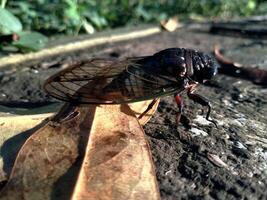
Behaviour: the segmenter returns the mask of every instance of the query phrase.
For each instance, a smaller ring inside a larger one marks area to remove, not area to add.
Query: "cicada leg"
[[[138,119],[140,119],[148,113],[153,107],[158,100],[159,99],[153,99],[151,103],[150,103],[145,111],[140,115],[139,115]]]
[[[189,118],[188,118],[184,115],[182,113],[184,107],[184,103],[182,98],[179,94],[179,93],[175,95],[175,100],[177,104],[178,108],[178,111],[176,116],[176,120],[177,124],[181,123],[185,128],[190,129],[191,127]]]
[[[212,123],[217,127],[215,128],[218,128],[217,123],[213,120],[209,119],[209,118],[211,111],[211,102],[210,104],[209,100],[202,96],[198,94],[196,94],[194,93],[196,85],[197,84],[194,84],[190,87],[189,88],[187,94],[189,98],[190,99],[199,104],[208,108],[208,111],[206,115],[206,120],[211,122]]]
[[[178,94],[175,95],[175,100],[177,104],[178,108],[178,113],[177,111],[176,119],[177,123],[179,123],[181,118],[183,107],[184,109],[184,103],[182,97]]]

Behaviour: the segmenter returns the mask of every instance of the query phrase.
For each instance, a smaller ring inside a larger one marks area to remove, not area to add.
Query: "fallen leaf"
[[[150,150],[145,138],[144,133],[136,118],[127,105],[106,106],[96,107],[95,118],[91,127],[90,138],[88,145],[87,145],[83,163],[75,187],[72,199],[78,200],[83,199],[135,199],[159,199],[159,195]]]
[[[136,117],[138,118],[146,109],[152,101],[153,100],[148,100],[150,101],[145,101],[139,102],[128,104],[133,112],[134,112]],[[160,99],[158,99],[156,103],[154,105],[151,110],[150,110],[140,119],[138,119],[138,120],[141,125],[145,125],[151,118],[156,111],[160,101]]]
[[[0,194],[0,199],[21,199],[22,195],[24,199],[50,199],[54,197],[62,199],[68,199],[72,196],[75,199],[80,199],[85,196],[94,199],[111,199],[115,196],[119,199],[125,199],[125,197],[132,199],[143,197],[147,199],[159,199],[159,195],[150,152],[149,147],[145,139],[144,133],[135,116],[141,113],[140,111],[145,110],[149,102],[142,102],[130,106],[137,111],[132,112],[127,105],[114,105],[106,106],[102,105],[98,106],[90,105],[86,107],[76,107],[66,104],[56,116],[50,121],[30,136],[24,144],[18,154],[8,182]],[[144,118],[143,124],[152,116],[148,114]],[[157,105],[150,111],[155,112]]]
[[[61,181],[57,180],[63,175],[66,174],[75,161],[78,155],[78,146],[79,134],[78,127],[69,128],[72,122],[65,124],[63,124],[59,127],[52,126],[49,121],[45,126],[41,128],[29,137],[20,150],[18,154],[9,179],[8,182],[1,192],[0,199],[22,199],[50,199],[53,192],[57,186],[56,183]]]
[[[162,20],[160,23],[162,28],[168,31],[168,32],[172,32],[176,30],[178,28],[182,27],[182,25],[179,21],[177,17],[173,17],[171,18],[166,20]]]

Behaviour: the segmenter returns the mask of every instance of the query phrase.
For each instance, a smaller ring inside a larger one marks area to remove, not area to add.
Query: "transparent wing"
[[[126,103],[150,99],[164,95],[166,95],[183,90],[183,87],[179,84],[175,78],[164,74],[164,72],[154,64],[152,55],[147,57],[129,58],[124,60],[102,59],[94,59],[87,61],[78,63],[56,74],[48,79],[43,88],[52,96],[58,99],[69,102],[80,104],[88,104],[92,103],[101,104],[115,104]]]

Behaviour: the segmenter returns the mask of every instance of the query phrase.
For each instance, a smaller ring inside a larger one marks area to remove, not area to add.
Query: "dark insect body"
[[[178,107],[177,121],[188,127],[189,125],[189,119],[182,114],[183,106],[183,102],[180,93],[186,90],[189,98],[194,101],[209,108],[205,119],[217,125],[214,121],[210,120],[209,117],[211,110],[211,106],[208,100],[200,95],[194,93],[195,89],[197,85],[211,79],[217,73],[218,63],[209,55],[192,49],[176,48],[169,48],[161,51],[150,56],[127,58],[123,60],[107,59],[93,59],[86,61],[77,63],[49,78],[44,85],[44,89],[52,96],[58,99],[69,102],[73,104],[120,104],[141,101],[150,99],[154,99],[145,112],[140,115],[140,118],[146,114],[152,107],[158,97],[174,94]]]

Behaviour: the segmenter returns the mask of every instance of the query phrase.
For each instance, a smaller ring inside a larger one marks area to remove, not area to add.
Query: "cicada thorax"
[[[171,49],[166,49],[154,54],[155,60],[160,64],[160,68],[164,69],[166,73],[168,73],[170,76],[181,77],[185,76],[187,70],[186,68],[185,49],[181,48],[169,48]]]

